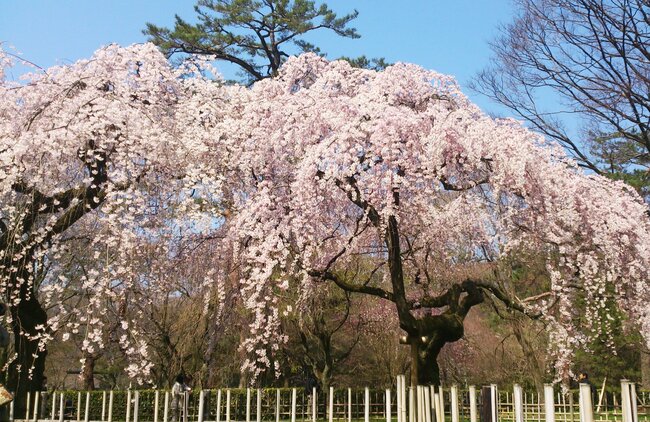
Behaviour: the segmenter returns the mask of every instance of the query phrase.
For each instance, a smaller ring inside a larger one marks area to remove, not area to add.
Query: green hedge
[[[291,412],[291,404],[292,388],[270,388],[261,390],[262,396],[262,420],[267,421],[275,421],[277,391],[280,391],[280,409],[281,419],[289,419]],[[70,391],[56,391],[57,417],[59,413],[60,394],[64,394],[66,419],[77,420],[78,405],[81,410],[80,419],[85,420],[86,392]],[[246,398],[247,390],[243,388],[229,388],[231,397],[230,410],[230,419],[234,421],[246,421]],[[138,390],[139,421],[154,421],[155,396],[156,390]],[[90,391],[89,420],[102,420],[102,404],[105,399],[104,419],[108,417],[109,391]],[[117,422],[126,420],[126,405],[128,392],[123,390],[114,390],[113,395],[112,420]],[[204,390],[204,420],[216,420],[218,397],[218,390]],[[298,420],[311,418],[311,409],[308,397],[302,388],[296,388],[296,412]],[[352,402],[353,418],[363,417],[364,409],[364,389],[354,389]],[[384,410],[383,405],[385,390],[371,390],[371,414],[381,414]],[[347,407],[341,404],[347,402],[347,389],[335,390],[334,399],[337,404],[335,411],[342,419],[347,413]],[[189,393],[188,420],[197,421],[198,412],[199,390]],[[328,402],[326,395],[321,392],[318,397],[317,408],[319,418],[325,418]],[[220,420],[225,421],[227,389],[221,389]],[[257,390],[251,388],[251,420],[256,421]],[[165,391],[159,390],[159,421],[163,420]],[[130,420],[133,421],[135,394],[136,390],[131,390],[131,409]],[[49,416],[52,397],[49,392],[45,414]],[[171,408],[169,408],[169,417],[171,420]],[[80,392],[80,403],[78,402]]]

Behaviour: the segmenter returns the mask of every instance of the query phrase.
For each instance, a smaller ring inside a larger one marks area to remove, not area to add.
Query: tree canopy
[[[118,340],[130,373],[145,380],[151,366],[141,327],[151,323],[143,307],[179,292],[174,276],[196,280],[192,288],[204,293],[214,322],[227,310],[226,295],[236,291],[251,318],[249,332],[240,339],[248,358],[243,367],[257,377],[269,367],[281,370],[274,356],[286,338],[280,329],[282,313],[301,309],[327,283],[347,291],[377,297],[391,305],[414,353],[414,382],[435,383],[439,377],[436,360],[443,346],[463,337],[465,319],[472,308],[488,299],[548,323],[559,374],[568,374],[573,350],[588,340],[590,332],[612,330],[605,308],[612,301],[650,334],[648,274],[650,266],[650,228],[643,200],[624,183],[585,173],[557,146],[513,120],[489,118],[465,97],[453,78],[409,64],[397,64],[380,71],[355,68],[345,61],[330,62],[312,53],[289,58],[276,74],[249,87],[224,85],[207,79],[194,60],[174,69],[151,43],[123,48],[109,45],[91,59],[37,73],[24,86],[1,81],[0,107],[2,252],[0,286],[11,310],[18,344],[29,339],[29,359],[19,362],[25,368],[55,334],[84,332],[84,349],[104,348],[107,337]],[[527,283],[511,275],[510,261],[529,254],[545,262],[546,276]],[[41,299],[58,310],[33,322],[23,305]],[[193,251],[205,251],[213,271],[177,268],[191,260]],[[84,259],[74,256],[73,244],[89,252]],[[295,304],[280,300],[290,288]],[[72,291],[81,300],[66,305]],[[72,273],[79,275],[74,286],[68,283]]]
[[[327,29],[342,37],[359,38],[355,29],[348,26],[351,21],[357,17],[358,11],[339,17],[324,3],[318,5],[312,0],[199,0],[195,7],[199,23],[192,24],[176,15],[173,29],[163,28],[148,22],[144,33],[169,56],[178,53],[206,55],[235,64],[244,72],[246,82],[253,82],[275,75],[284,61],[292,54],[299,52],[320,52],[319,48],[304,39],[304,34],[321,29]],[[362,63],[369,63],[366,58]]]
[[[272,344],[278,311],[274,309],[273,291],[289,288],[291,280],[298,278],[304,295],[310,295],[312,283],[331,282],[348,291],[376,296],[393,303],[403,330],[429,373],[417,375],[421,383],[437,382],[435,357],[443,345],[463,337],[463,320],[471,308],[489,296],[523,312],[547,319],[556,346],[558,371],[566,375],[570,370],[571,350],[588,335],[588,327],[608,331],[608,319],[599,317],[607,292],[616,292],[621,307],[637,317],[647,333],[650,321],[646,304],[649,228],[642,199],[625,184],[583,174],[561,149],[512,120],[491,119],[465,98],[452,78],[408,64],[396,64],[381,72],[357,69],[342,61],[329,62],[312,54],[290,59],[276,78],[259,82],[240,99],[240,117],[227,123],[228,147],[245,189],[231,228],[247,271],[241,281],[249,308],[257,315],[249,345],[260,363],[266,363],[266,351],[253,345]],[[527,250],[544,257],[550,283],[536,285],[530,297],[518,298],[516,281],[505,275],[501,267],[506,257]],[[587,317],[583,320],[574,307],[577,299],[587,302]]]

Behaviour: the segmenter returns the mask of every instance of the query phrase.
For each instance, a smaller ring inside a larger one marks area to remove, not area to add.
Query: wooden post
[[[258,388],[257,390],[256,401],[257,399],[256,406],[256,420],[257,422],[261,422],[262,420],[262,390]]]
[[[333,422],[334,402],[334,389],[331,385],[329,388],[328,407],[328,418],[329,422]]]
[[[199,394],[199,396],[198,417],[197,415],[198,422],[203,422],[204,418],[204,402],[205,394],[204,390],[201,390]]]
[[[412,386],[409,386],[408,393],[409,406],[408,407],[408,421],[411,422],[416,422],[415,417],[415,402],[414,391]]]
[[[370,418],[370,395],[369,388],[365,386],[364,413],[364,420],[365,422],[369,422]]]
[[[311,408],[312,414],[312,422],[316,422],[317,418],[317,388],[313,386],[312,390],[311,403],[312,410]]]
[[[109,393],[109,400],[108,413],[107,422],[112,422],[112,413],[114,401],[114,393],[112,389]]]
[[[522,393],[522,387],[518,384],[514,384],[513,388],[514,412],[514,422],[524,422],[523,406]]]
[[[547,422],[555,422],[555,411],[554,396],[554,392],[552,384],[544,384],[544,398],[545,420]]]
[[[415,388],[416,406],[416,418],[417,422],[425,422],[423,418],[423,390],[422,386],[417,385]]]
[[[391,391],[390,389],[386,389],[385,402],[386,403],[385,408],[386,418],[386,422],[392,422],[391,395]]]
[[[477,422],[477,406],[476,387],[472,385],[470,386],[469,387],[469,394],[470,416],[470,422]]]
[[[280,415],[281,399],[281,395],[279,387],[276,391],[276,422],[280,422]]]
[[[230,422],[230,415],[231,397],[231,390],[229,389],[227,389],[226,394],[226,422]]]
[[[157,390],[155,391],[154,402],[154,422],[159,422],[159,391]]]
[[[89,422],[90,418],[89,412],[90,396],[90,392],[88,391],[87,390],[86,395],[84,421],[87,422]],[[135,422],[137,422],[137,419],[135,419]],[[136,395],[137,397],[137,392]]]
[[[593,407],[591,395],[591,386],[586,383],[580,383],[579,385],[580,399],[579,397],[580,415],[580,422],[593,422]]]
[[[292,388],[291,407],[291,422],[296,422],[296,409],[297,393],[296,388]]]

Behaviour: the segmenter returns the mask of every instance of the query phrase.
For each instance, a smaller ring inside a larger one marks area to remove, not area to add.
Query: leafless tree
[[[597,173],[624,179],[647,194],[650,183],[648,168],[650,161],[650,3],[646,0],[514,0],[519,12],[513,22],[503,27],[500,37],[492,43],[494,57],[490,65],[475,78],[473,88],[504,105],[542,134],[561,143],[580,165]],[[581,122],[581,131],[575,128],[575,121]]]

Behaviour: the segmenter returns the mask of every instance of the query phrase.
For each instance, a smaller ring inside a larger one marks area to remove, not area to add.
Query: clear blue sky
[[[350,40],[323,33],[308,39],[321,47],[331,57],[365,55],[369,57],[384,57],[390,62],[402,61],[415,63],[427,68],[454,75],[463,87],[489,61],[490,53],[488,42],[496,36],[498,25],[509,22],[514,11],[510,0],[331,0],[327,2],[334,11],[342,15],[356,8],[360,14],[354,25],[362,36],[361,40]],[[100,46],[113,42],[125,45],[146,41],[141,32],[146,22],[170,26],[176,13],[190,21],[194,18],[194,0],[0,0],[0,42],[13,46],[27,59],[43,67],[70,62],[89,56]],[[497,106],[464,88],[465,92],[486,111],[495,111]]]

